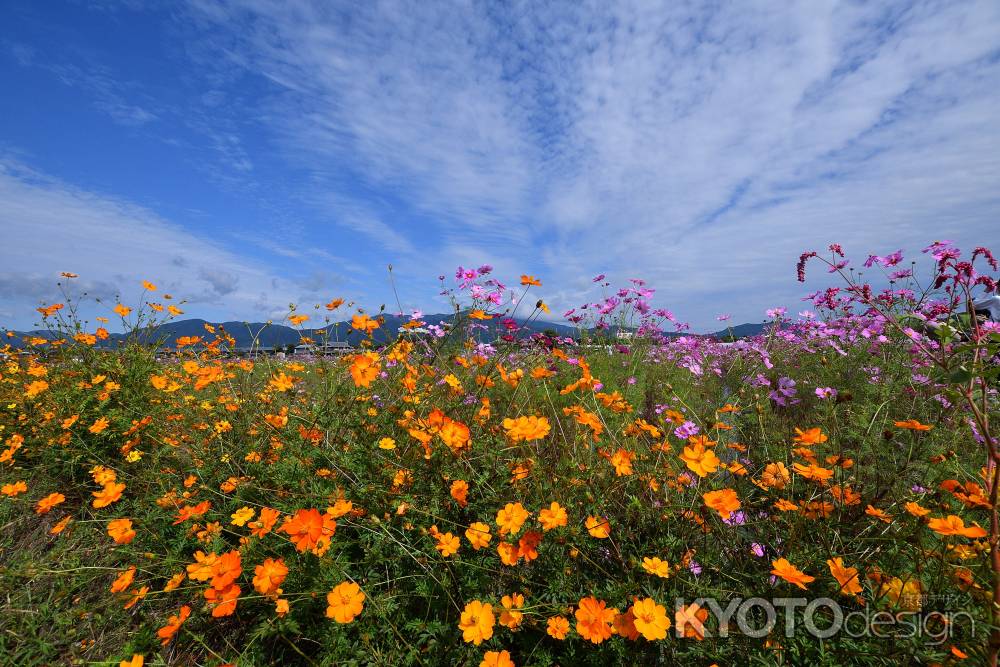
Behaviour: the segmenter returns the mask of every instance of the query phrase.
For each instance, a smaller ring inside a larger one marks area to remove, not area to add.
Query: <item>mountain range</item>
[[[179,338],[200,336],[206,339],[212,338],[205,328],[206,324],[225,331],[236,340],[235,348],[259,347],[264,348],[282,347],[298,344],[304,336],[318,341],[347,341],[353,348],[365,337],[351,328],[349,321],[336,322],[319,329],[298,329],[279,324],[237,322],[211,322],[201,319],[183,319],[137,330],[138,338],[144,342],[173,346]],[[530,321],[518,320],[519,336],[545,332],[554,333],[559,336],[577,338],[580,332],[577,328],[562,324],[535,320]],[[383,313],[384,323],[373,332],[374,343],[383,343],[396,337],[400,327],[410,318]],[[724,339],[731,335],[736,338],[758,335],[765,329],[765,324],[744,323],[721,331],[703,335]],[[14,347],[19,347],[25,335],[51,339],[63,336],[59,332],[44,329],[25,332],[14,332],[17,338],[7,338]],[[479,322],[484,327],[476,337],[484,341],[496,339],[501,326],[498,318]],[[429,324],[453,321],[455,314],[433,314],[421,318]],[[126,338],[125,334],[114,333],[99,345],[103,347],[115,347]],[[612,327],[603,333],[614,337],[618,327]],[[666,333],[667,336],[680,336],[675,333]]]

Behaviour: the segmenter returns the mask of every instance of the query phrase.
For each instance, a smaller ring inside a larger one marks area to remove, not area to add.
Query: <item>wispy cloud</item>
[[[145,208],[117,197],[84,191],[35,171],[9,159],[0,159],[0,225],[4,230],[4,243],[0,249],[0,293],[3,305],[0,317],[4,326],[27,326],[37,303],[61,298],[56,283],[62,270],[81,274],[73,289],[108,302],[120,294],[125,303],[134,304],[142,290],[139,280],[148,279],[191,304],[184,308],[189,315],[217,319],[264,319],[285,314],[288,303],[319,296],[308,285],[300,284],[292,277],[271,272],[265,264],[222,247],[217,240],[196,235]],[[86,315],[107,314],[111,307],[90,305],[84,311]]]
[[[294,158],[314,168],[317,189],[331,188],[330,203],[352,196],[322,163],[336,160],[367,188],[388,192],[433,219],[434,238],[489,255],[503,245],[565,286],[598,269],[643,274],[658,282],[678,308],[708,323],[705,299],[737,287],[745,318],[767,305],[763,298],[790,298],[797,288],[788,281],[796,254],[805,247],[840,241],[860,252],[920,243],[943,233],[971,241],[988,241],[1000,212],[995,185],[1000,182],[1000,128],[994,111],[1000,103],[1000,6],[993,2],[845,3],[739,3],[727,6],[632,3],[592,3],[500,8],[483,5],[365,3],[346,12],[325,3],[194,2],[200,20],[231,32],[230,58],[275,85],[267,104],[272,130]],[[426,232],[360,218],[346,220],[397,252]],[[448,253],[418,245],[432,260]]]
[[[971,245],[993,241],[1000,210],[1000,43],[1000,5],[991,0],[852,3],[827,0],[725,3],[580,2],[576,3],[333,3],[305,0],[192,0],[170,15],[171,57],[183,65],[183,97],[166,99],[147,85],[117,83],[112,66],[78,70],[57,59],[47,66],[28,44],[9,53],[25,67],[46,67],[76,86],[94,76],[94,103],[118,122],[155,128],[222,192],[255,207],[271,220],[270,227],[216,235],[177,229],[220,253],[222,243],[265,252],[272,266],[301,264],[298,275],[275,288],[268,269],[229,251],[226,262],[194,262],[185,274],[196,294],[237,310],[271,303],[334,282],[389,302],[390,291],[378,272],[391,262],[405,303],[428,307],[429,279],[462,263],[490,262],[508,275],[541,274],[554,307],[572,307],[587,296],[593,273],[646,278],[660,288],[657,301],[703,328],[714,327],[716,310],[750,321],[778,301],[790,306],[801,293],[792,269],[799,251],[838,241],[856,253],[915,248],[940,235]],[[62,183],[48,186],[78,206],[87,196]],[[27,199],[25,178],[7,173],[4,184]],[[101,195],[96,200],[113,208],[123,199]]]

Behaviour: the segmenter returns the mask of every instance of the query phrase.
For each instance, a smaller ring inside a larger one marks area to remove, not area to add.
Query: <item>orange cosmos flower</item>
[[[519,502],[517,503],[508,503],[497,513],[496,522],[499,528],[499,535],[516,534],[530,515]]]
[[[177,589],[186,577],[184,573],[180,572],[172,576],[163,589],[163,592],[170,592]]]
[[[127,660],[123,660],[119,663],[119,667],[143,667],[144,663],[144,656],[137,654],[133,654],[132,658]]]
[[[616,610],[607,607],[605,602],[592,596],[580,600],[575,615],[577,620],[576,629],[582,638],[597,645],[611,637],[612,633],[611,625],[616,615]]]
[[[99,434],[103,432],[109,425],[109,420],[105,417],[99,417],[88,429],[89,432],[95,434]]]
[[[929,514],[931,510],[924,508],[914,501],[910,501],[905,504],[905,509],[912,515],[919,518]]]
[[[461,507],[465,507],[467,503],[468,483],[463,480],[456,480],[451,484],[450,491],[451,497],[455,499]]]
[[[502,563],[505,565],[512,566],[516,565],[520,559],[520,552],[518,547],[507,542],[502,542],[498,544],[497,551]]]
[[[285,392],[293,388],[296,378],[288,376],[282,371],[272,377],[269,382],[269,387],[278,392]]]
[[[666,613],[665,607],[656,603],[651,597],[636,601],[632,606],[631,610],[634,617],[633,623],[635,627],[647,640],[652,641],[666,638],[667,631],[671,626],[671,622]]]
[[[211,583],[212,587],[218,590],[223,590],[229,587],[242,574],[241,555],[238,550],[233,550],[223,554],[216,559],[212,566],[212,578]]]
[[[614,610],[616,614],[615,618],[612,624],[613,633],[626,639],[633,641],[637,640],[640,634],[634,623],[635,617],[631,608],[627,609],[625,613],[621,613],[615,608]]]
[[[274,559],[268,558],[255,568],[255,575],[253,579],[253,585],[256,590],[263,595],[271,595],[277,592],[288,574],[288,569],[285,565],[282,559]]]
[[[126,486],[124,483],[117,483],[113,482],[106,485],[99,491],[93,492],[94,499],[92,503],[93,507],[99,509],[110,505],[119,500]]]
[[[931,430],[934,426],[920,423],[918,420],[912,419],[900,421],[895,421],[894,425],[898,428],[923,432]]]
[[[520,281],[520,284],[526,286],[536,286],[541,287],[542,285],[538,279],[533,276],[522,274]]]
[[[844,595],[852,595],[860,593],[862,589],[857,569],[845,566],[841,557],[837,557],[831,560],[829,558],[826,562],[830,570],[831,574],[837,581],[840,586],[839,592]]]
[[[627,476],[633,474],[632,462],[635,458],[635,454],[624,449],[619,449],[611,456],[610,461],[615,468],[616,476]]]
[[[326,616],[342,624],[350,623],[362,612],[365,595],[361,590],[358,584],[345,581],[333,588],[327,596],[328,606],[326,612]]]
[[[678,632],[683,631],[684,638],[695,638],[699,641],[703,641],[705,634],[705,626],[704,624],[708,617],[708,610],[703,608],[698,603],[693,603],[675,612],[675,621]]]
[[[440,552],[443,557],[448,557],[457,553],[460,547],[460,538],[449,532],[441,533],[436,531],[436,526],[433,526],[434,530],[436,542],[435,548]]]
[[[239,597],[242,591],[238,585],[231,584],[221,589],[212,586],[204,591],[204,596],[209,606],[212,610],[212,616],[216,618],[232,615],[235,611]]]
[[[570,623],[565,617],[557,616],[548,619],[546,632],[550,636],[558,640],[564,640],[568,633],[570,628]]]
[[[48,513],[51,509],[65,501],[65,496],[59,492],[54,492],[43,498],[37,502],[35,512],[40,515]]]
[[[289,320],[293,326],[297,326],[309,320],[310,316],[303,314],[298,314],[289,316]]]
[[[818,426],[804,431],[795,427],[796,436],[793,438],[793,442],[803,445],[809,446],[826,442],[828,438]]]
[[[537,440],[545,437],[550,432],[551,428],[547,418],[543,417],[529,416],[523,416],[512,419],[508,418],[503,420],[503,426],[506,430],[506,434],[513,442]]]
[[[368,388],[379,375],[381,369],[378,354],[370,351],[355,355],[351,359],[350,372],[355,386]]]
[[[280,530],[286,533],[299,552],[320,548],[329,543],[329,539],[335,534],[336,526],[336,520],[329,515],[323,515],[316,509],[302,510],[297,511],[294,516],[286,520]]]
[[[586,518],[585,522],[585,526],[591,536],[600,539],[607,539],[610,535],[611,528],[609,520],[603,517],[599,517],[591,515]]]
[[[702,478],[717,470],[721,462],[713,450],[705,447],[702,443],[698,442],[684,448],[682,453],[679,458],[684,461],[687,467],[693,472]]]
[[[516,630],[520,625],[523,619],[523,613],[518,610],[524,606],[524,597],[520,594],[516,593],[512,595],[506,595],[502,597],[501,602],[503,609],[500,614],[499,623],[504,626],[512,630]]]
[[[123,592],[129,588],[133,583],[136,572],[136,566],[131,566],[125,571],[119,574],[112,584],[110,591],[112,593],[118,593]]]
[[[70,516],[66,516],[54,525],[52,527],[48,532],[53,535],[57,535],[64,531],[65,529],[72,520]]]
[[[107,534],[112,537],[116,544],[130,544],[136,536],[136,532],[133,528],[132,520],[125,518],[111,520],[107,525]]]
[[[114,307],[114,312],[124,318],[128,316],[131,312],[131,308],[119,303]]]
[[[799,509],[798,505],[794,503],[782,498],[777,501],[773,506],[780,511],[795,511]]]
[[[176,518],[172,525],[177,525],[191,518],[199,517],[205,514],[210,509],[211,505],[210,501],[205,500],[193,506],[188,505],[182,506],[179,510]]]
[[[476,522],[471,524],[465,533],[466,538],[470,543],[474,550],[478,550],[482,548],[487,547],[490,543],[492,536],[490,532],[490,528],[487,524],[480,522]]]
[[[548,508],[542,509],[539,513],[539,522],[542,526],[544,531],[548,531],[563,526],[567,526],[568,516],[566,510],[557,502],[552,502]]]
[[[829,469],[813,464],[807,466],[799,463],[794,463],[792,466],[793,471],[806,478],[820,483],[825,486],[827,480],[831,478],[834,474],[833,470]]]
[[[874,517],[886,523],[891,523],[892,519],[889,515],[882,510],[875,508],[869,504],[866,508],[865,513],[870,516]]]
[[[484,657],[479,666],[480,667],[515,667],[515,663],[511,660],[511,654],[506,649],[499,652],[495,651],[487,651],[484,655]]]
[[[192,564],[187,565],[186,569],[190,578],[195,581],[206,581],[213,576],[214,567],[219,557],[214,553],[207,554],[199,550],[194,555],[196,562]]]
[[[27,491],[26,481],[20,480],[18,482],[5,484],[0,487],[0,494],[10,497],[15,497],[18,495]]]
[[[380,324],[378,320],[370,318],[367,314],[357,314],[352,317],[351,326],[354,330],[370,335],[375,329],[379,328]]]
[[[658,557],[650,558],[644,556],[642,564],[643,569],[649,573],[662,578],[668,578],[670,575],[670,569],[669,564]]]
[[[739,509],[741,505],[736,493],[733,489],[723,489],[721,490],[708,492],[702,495],[706,506],[717,511],[722,519],[729,519],[733,512]]]
[[[767,464],[761,476],[760,482],[763,487],[781,490],[789,483],[791,478],[788,470],[783,462],[776,462]]]
[[[529,562],[538,558],[538,553],[537,548],[542,540],[542,534],[536,531],[529,530],[525,532],[519,541],[518,546],[518,555]]]
[[[126,602],[123,607],[125,610],[132,608],[146,596],[149,591],[149,586],[142,586],[138,591],[133,591],[131,597]]]
[[[251,528],[251,535],[258,537],[264,537],[273,527],[281,513],[272,508],[266,507],[261,509],[260,513],[257,520],[249,522],[248,526]]]
[[[805,585],[815,580],[815,578],[808,575],[794,567],[787,559],[782,558],[772,562],[773,567],[771,574],[779,577],[795,585],[804,590],[807,590]]]
[[[969,527],[965,527],[964,522],[960,517],[954,515],[950,515],[944,518],[936,518],[928,520],[928,527],[942,535],[958,535],[973,539],[985,537],[988,533],[982,528],[975,525]]]
[[[190,606],[185,605],[180,608],[178,615],[171,615],[168,620],[167,624],[158,630],[157,634],[162,640],[161,644],[164,645],[168,644],[178,631],[180,627],[187,619],[190,616],[191,610]]]
[[[475,600],[466,604],[460,616],[459,629],[463,631],[463,641],[472,643],[477,646],[492,637],[495,620],[492,605]]]

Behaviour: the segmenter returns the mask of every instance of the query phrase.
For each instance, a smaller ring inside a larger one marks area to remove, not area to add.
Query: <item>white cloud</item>
[[[206,239],[115,197],[90,194],[8,165],[0,174],[0,218],[36,259],[14,259],[10,290],[36,298],[42,285],[34,279],[69,258],[91,264],[95,290],[156,268],[201,300],[227,312],[268,311],[338,282],[359,289],[344,296],[391,300],[380,266],[391,261],[404,304],[431,308],[434,275],[451,275],[456,264],[492,263],[506,278],[532,272],[544,279],[543,293],[557,310],[575,306],[590,292],[595,273],[646,278],[658,289],[657,302],[703,329],[715,328],[717,311],[732,312],[735,321],[760,320],[763,309],[811,290],[794,282],[794,263],[800,251],[839,242],[856,254],[917,248],[940,236],[971,246],[996,241],[1000,179],[1000,5],[994,1],[853,3],[824,0],[693,4],[632,1],[563,3],[333,3],[305,0],[191,0],[171,37],[185,38],[186,80],[197,103],[187,109],[157,98],[141,86],[117,84],[110,68],[96,68],[90,79],[70,65],[45,66],[73,85],[93,80],[95,103],[120,124],[185,125],[208,141],[178,144],[220,189],[243,183],[243,195],[273,218],[279,237],[259,229],[238,238]],[[282,280],[224,245],[265,248],[281,263],[304,265],[300,275]],[[38,57],[22,49],[18,61],[34,67]]]
[[[195,12],[215,30],[232,31],[225,42],[232,61],[275,82],[281,92],[267,101],[271,128],[297,164],[312,165],[316,189],[342,210],[355,192],[318,165],[340,159],[366,188],[391,194],[435,221],[432,229],[405,227],[382,215],[341,219],[393,252],[423,252],[423,266],[452,259],[454,248],[469,252],[465,264],[508,256],[560,288],[558,307],[576,305],[594,273],[610,270],[620,278],[642,275],[660,287],[659,300],[704,327],[713,327],[715,310],[732,311],[738,319],[758,319],[769,299],[790,301],[804,290],[792,280],[799,251],[839,241],[858,253],[917,247],[943,234],[976,245],[994,240],[1000,201],[994,193],[1000,180],[1000,65],[996,37],[1000,30],[1000,6],[994,2],[848,3],[837,2],[747,3],[713,6],[634,2],[512,6],[367,3],[345,12],[326,3],[199,2]]]
[[[302,289],[285,278],[274,275],[264,266],[221,247],[217,241],[203,238],[159,217],[153,211],[113,196],[87,192],[33,171],[16,162],[0,159],[0,226],[4,231],[4,242],[0,248],[0,294],[3,298],[2,326],[23,328],[34,322],[34,309],[40,301],[62,300],[56,284],[64,270],[80,274],[79,281],[62,281],[78,292],[86,290],[92,296],[111,301],[119,290],[124,303],[134,305],[141,292],[140,280],[151,280],[164,292],[171,292],[179,299],[187,299],[186,314],[211,319],[259,319],[282,314],[289,303],[302,297]],[[110,307],[86,307],[86,315],[106,314]]]

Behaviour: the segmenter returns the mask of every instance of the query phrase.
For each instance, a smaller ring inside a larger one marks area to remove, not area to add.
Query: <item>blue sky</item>
[[[279,318],[290,302],[308,305],[343,295],[371,308],[394,303],[385,267],[392,263],[402,306],[441,312],[436,277],[463,265],[494,264],[508,278],[529,272],[544,279],[542,294],[558,313],[593,297],[591,277],[603,272],[619,282],[641,276],[658,290],[655,302],[708,331],[723,311],[738,321],[760,321],[767,306],[798,308],[798,298],[825,278],[802,287],[793,278],[798,253],[839,241],[855,257],[904,249],[911,255],[938,237],[969,246],[1000,242],[1000,2],[803,2],[675,3],[277,2],[249,0],[10,2],[0,6],[0,225],[0,325],[29,327],[39,301],[52,301],[59,271],[75,271],[91,294],[136,299],[143,278],[189,301],[186,314],[214,320]]]

